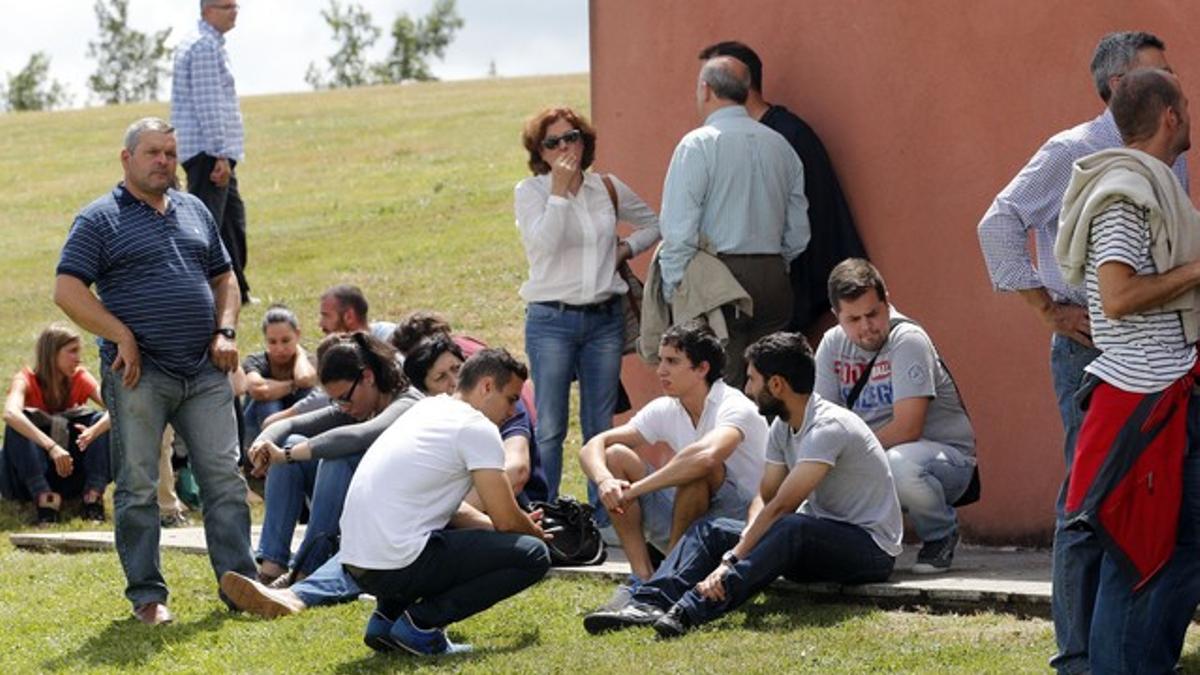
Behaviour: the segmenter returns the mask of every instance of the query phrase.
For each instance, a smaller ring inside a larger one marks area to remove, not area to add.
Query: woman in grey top
[[[335,553],[339,522],[346,490],[359,461],[374,440],[419,398],[397,366],[392,347],[364,332],[330,335],[318,346],[318,376],[333,405],[270,425],[257,437],[249,451],[257,475],[266,474],[266,510],[258,551],[260,580],[270,582],[287,572],[292,561],[293,579],[305,577]],[[310,516],[304,540],[293,562],[290,558],[290,542],[306,496],[311,497]]]

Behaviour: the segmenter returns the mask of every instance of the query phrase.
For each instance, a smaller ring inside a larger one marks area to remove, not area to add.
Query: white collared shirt
[[[587,171],[578,193],[564,197],[550,195],[550,175],[533,176],[522,181],[515,187],[515,208],[517,224],[529,264],[529,278],[520,288],[520,296],[527,302],[557,301],[572,304],[591,304],[628,291],[628,287],[616,272],[617,220],[633,224],[634,230],[626,240],[635,256],[650,247],[659,237],[658,218],[645,202],[618,178],[611,176],[618,198],[619,214],[614,214],[613,205],[602,179],[599,175]]]

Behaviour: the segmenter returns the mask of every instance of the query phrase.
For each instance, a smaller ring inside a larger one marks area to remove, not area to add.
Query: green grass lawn
[[[373,655],[360,641],[369,606],[356,602],[270,623],[229,613],[218,601],[206,558],[168,552],[163,558],[177,623],[165,629],[149,630],[129,620],[119,563],[113,554],[46,554],[18,551],[3,538],[0,542],[0,661],[2,672],[139,670],[182,672],[357,672],[432,668],[487,672],[781,672],[1042,672],[1054,646],[1049,622],[987,613],[968,616],[885,611],[846,605],[803,606],[791,595],[768,595],[706,630],[672,643],[658,643],[647,630],[590,639],[581,628],[582,613],[604,601],[611,589],[601,582],[553,580],[451,629],[452,637],[475,643],[481,651],[470,657],[428,662]],[[315,345],[317,296],[326,286],[347,281],[365,289],[373,318],[396,320],[410,309],[437,308],[460,330],[521,352],[523,307],[516,293],[526,269],[512,214],[512,187],[527,174],[518,135],[523,119],[543,105],[564,103],[587,110],[588,81],[585,75],[388,87],[245,99],[248,152],[239,177],[248,208],[250,262],[247,270],[255,296],[292,305],[306,326],[305,344]],[[0,115],[0,317],[0,375],[6,377],[31,358],[34,337],[47,322],[64,318],[50,300],[54,265],[74,213],[120,180],[118,153],[124,127],[138,116],[167,114],[166,104],[152,104],[68,112]],[[265,304],[247,309],[242,318],[242,351],[261,349],[257,328]],[[30,509],[0,503],[0,532],[24,528]],[[566,491],[582,495],[582,479],[575,462],[567,462]],[[579,445],[577,424],[572,426],[568,453]],[[96,351],[88,346],[87,362],[96,369]],[[77,520],[58,529],[82,528]]]

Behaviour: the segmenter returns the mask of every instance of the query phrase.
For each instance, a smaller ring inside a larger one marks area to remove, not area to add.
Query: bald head
[[[706,61],[701,68],[700,75],[701,82],[709,88],[717,99],[733,102],[739,105],[744,105],[748,96],[751,80],[749,70],[746,64],[730,56],[717,56]]]

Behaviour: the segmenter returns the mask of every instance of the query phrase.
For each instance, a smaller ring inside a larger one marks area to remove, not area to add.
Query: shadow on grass
[[[223,607],[215,609],[201,619],[187,623],[176,622],[167,626],[151,627],[142,625],[131,614],[125,619],[112,621],[103,631],[89,639],[72,652],[43,662],[42,667],[48,671],[76,671],[86,668],[112,668],[125,669],[142,667],[160,651],[173,649],[190,641],[200,634],[216,632],[227,621],[236,616]]]
[[[777,633],[789,632],[800,626],[821,627],[832,627],[846,621],[878,611],[875,607],[857,605],[816,603],[800,598],[794,594],[769,592],[760,596],[763,600],[746,604],[737,610],[744,614],[744,628],[760,632]]]
[[[331,672],[342,674],[369,672],[406,672],[433,666],[456,670],[461,670],[469,665],[503,655],[520,651],[537,644],[540,640],[539,631],[535,628],[513,636],[508,644],[476,648],[476,650],[466,654],[438,657],[420,657],[403,652],[391,653],[373,653],[357,660],[341,664]],[[450,637],[454,642],[465,641],[453,631],[450,631]]]

